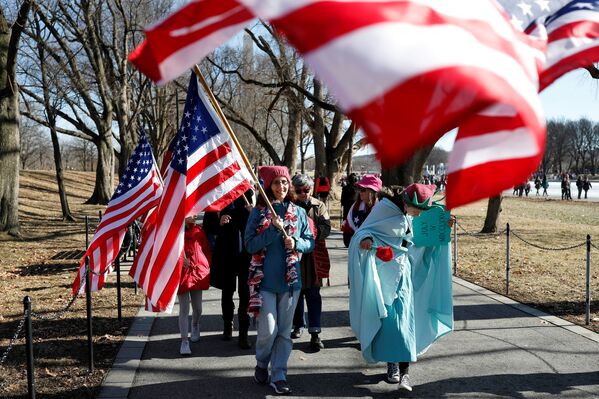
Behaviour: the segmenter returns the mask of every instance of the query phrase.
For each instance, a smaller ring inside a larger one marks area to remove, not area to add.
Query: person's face
[[[407,204],[406,205],[406,213],[411,216],[416,217],[414,216],[418,216],[424,211],[420,209]]]
[[[185,225],[188,229],[189,228],[195,224],[195,216],[191,216],[186,218],[185,219]]]
[[[298,200],[302,202],[306,202],[310,196],[311,194],[311,187],[309,186],[295,186],[295,190]]]
[[[272,182],[270,186],[276,200],[281,201],[287,196],[289,189],[289,182],[286,177],[276,177]]]
[[[359,195],[360,199],[362,202],[371,203],[374,196],[374,191],[370,189],[359,187],[358,186]]]

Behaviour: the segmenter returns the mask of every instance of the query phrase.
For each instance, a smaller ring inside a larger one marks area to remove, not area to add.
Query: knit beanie
[[[259,176],[263,179],[264,183],[263,187],[266,189],[270,187],[274,179],[278,177],[285,177],[291,185],[291,179],[287,167],[283,166],[261,166],[259,169]]]

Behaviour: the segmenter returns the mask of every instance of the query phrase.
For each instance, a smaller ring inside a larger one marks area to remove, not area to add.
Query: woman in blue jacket
[[[249,272],[248,283],[250,290],[250,300],[248,312],[256,318],[257,324],[256,357],[257,363],[253,379],[258,383],[263,384],[267,382],[269,376],[268,367],[270,363],[270,384],[277,394],[290,394],[291,390],[286,380],[287,374],[287,364],[292,348],[291,333],[293,317],[301,286],[301,280],[299,262],[301,253],[310,253],[314,247],[314,238],[310,229],[305,211],[293,203],[295,198],[291,189],[291,181],[287,168],[282,166],[265,166],[260,168],[260,176],[263,180],[265,191],[277,215],[273,217],[261,196],[258,201],[258,206],[252,210],[245,231],[245,247],[252,256]]]

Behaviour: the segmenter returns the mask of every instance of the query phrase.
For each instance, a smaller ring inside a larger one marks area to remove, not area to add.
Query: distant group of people
[[[549,187],[549,183],[546,174],[536,174],[531,179],[536,190],[536,196],[548,197],[549,195],[547,190]],[[577,175],[576,184],[578,195],[578,199],[582,199],[582,194],[584,190],[584,199],[588,199],[588,191],[593,187],[588,176]],[[561,200],[572,200],[571,185],[571,176],[567,173],[563,173],[560,178],[561,196]],[[528,180],[518,185],[514,186],[513,191],[513,196],[528,196],[532,187],[529,179]],[[544,190],[540,193],[541,188]]]
[[[270,383],[276,394],[290,394],[291,388],[287,381],[287,366],[292,348],[292,339],[300,338],[305,330],[310,334],[310,348],[314,351],[325,349],[321,336],[322,298],[320,292],[324,279],[329,277],[330,261],[325,241],[332,230],[327,205],[315,196],[321,188],[330,189],[326,181],[314,182],[306,175],[289,176],[287,168],[280,166],[267,166],[259,169],[260,179],[272,210],[261,196],[255,202],[251,189],[219,212],[205,212],[202,226],[197,225],[193,216],[185,219],[185,235],[181,277],[178,296],[180,306],[179,323],[181,338],[180,355],[191,355],[191,343],[199,341],[201,333],[202,293],[211,285],[221,290],[221,305],[223,324],[222,339],[232,341],[234,329],[234,291],[238,292],[238,346],[243,349],[253,348],[248,335],[251,317],[256,321],[255,359],[254,380],[260,384]],[[406,188],[384,189],[380,177],[373,175],[350,175],[342,193],[342,204],[345,222],[342,228],[345,246],[349,246],[350,319],[352,328],[361,343],[363,356],[368,362],[387,361],[387,380],[411,392],[412,388],[408,373],[409,364],[439,336],[452,329],[451,310],[435,308],[439,304],[451,307],[451,291],[436,283],[424,285],[437,288],[429,296],[433,304],[423,304],[424,314],[414,307],[414,296],[419,287],[412,287],[411,268],[420,262],[436,262],[440,254],[408,257],[412,234],[411,217],[433,206],[432,199],[436,185],[413,184]],[[377,287],[365,282],[364,263],[383,264],[385,273],[395,273],[391,285],[386,282]],[[434,318],[436,335],[423,337],[415,329],[416,318]],[[390,258],[382,260],[374,256],[374,249],[387,244]],[[372,289],[381,290],[386,299],[378,305],[373,302]],[[383,306],[388,316],[381,320],[375,307]],[[374,316],[380,322],[364,322]],[[192,311],[190,337],[189,320],[190,306]],[[446,283],[451,285],[450,271]]]

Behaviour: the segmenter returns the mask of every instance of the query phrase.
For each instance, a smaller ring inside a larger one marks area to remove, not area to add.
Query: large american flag
[[[89,257],[90,261],[89,266],[94,273],[91,277],[91,291],[97,291],[103,287],[105,280],[105,274],[111,272],[113,263],[118,255],[127,228],[134,220],[143,215],[158,204],[162,191],[162,182],[154,161],[153,153],[143,130],[141,130],[138,144],[132,153],[124,172],[116,189],[106,208],[105,213],[83,258],[80,263],[79,269],[73,284],[73,295],[85,287],[85,258]]]
[[[184,217],[198,214],[202,211],[219,211],[252,187],[251,177],[222,122],[199,86],[196,76],[191,76],[182,120],[172,153],[173,157],[169,164],[165,177],[163,195],[156,210],[149,215],[142,232],[142,243],[130,273],[144,292],[154,310],[169,311],[174,301],[180,278],[184,237]]]
[[[599,59],[593,46],[595,33],[595,2],[576,1],[567,5],[562,1],[534,0],[502,1],[505,10],[492,0],[390,0],[386,1],[354,0],[221,0],[221,15],[238,12],[240,2],[254,15],[269,21],[301,52],[307,62],[335,96],[343,110],[363,128],[384,164],[398,164],[412,156],[415,150],[433,144],[447,131],[462,125],[454,151],[450,158],[447,197],[448,206],[453,207],[495,194],[525,178],[536,168],[542,156],[545,139],[545,125],[538,94],[540,80],[543,87],[565,71]],[[214,16],[188,15],[187,25],[191,27],[209,23]],[[134,63],[143,70],[164,70],[162,65],[146,64],[147,58],[138,57]],[[534,38],[521,33],[537,17],[545,18],[526,31],[535,34]],[[159,37],[148,37],[146,46],[161,47]],[[197,39],[202,55],[208,53],[207,42]],[[178,66],[190,66],[191,60],[177,59]],[[573,44],[588,43],[573,49]],[[154,80],[165,81],[163,74]],[[163,31],[168,36],[174,32]]]

